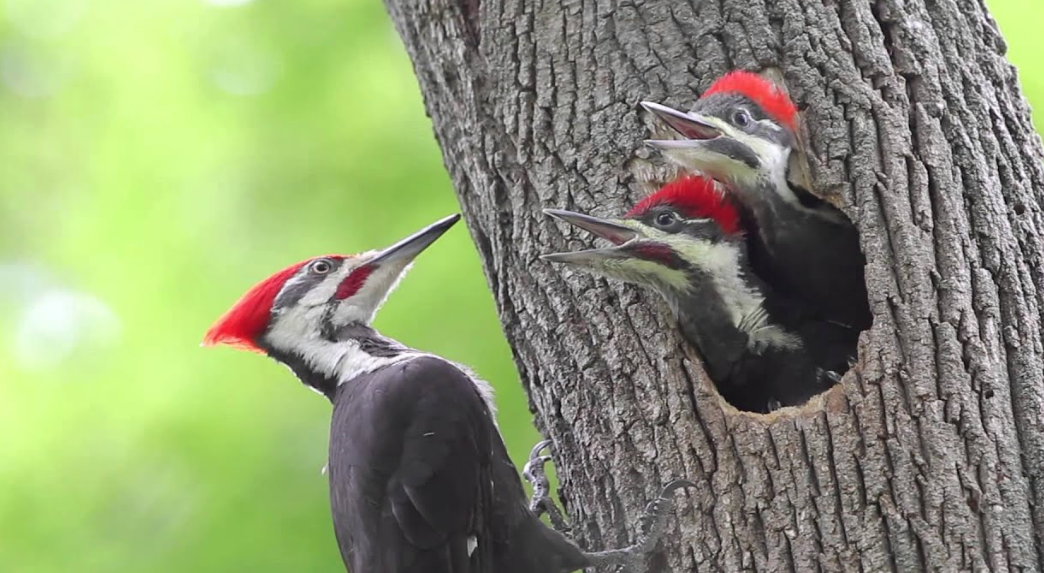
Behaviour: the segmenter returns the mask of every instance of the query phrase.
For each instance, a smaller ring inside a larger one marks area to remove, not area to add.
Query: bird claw
[[[695,487],[696,483],[683,479],[678,479],[667,483],[662,489],[658,497],[648,503],[639,519],[639,530],[636,542],[627,548],[597,552],[584,553],[588,562],[587,566],[617,566],[617,573],[639,571],[647,555],[655,550],[665,530],[668,510],[673,504],[673,494],[681,488]],[[532,486],[534,491],[529,508],[539,518],[546,512],[554,529],[563,533],[568,533],[570,528],[564,519],[561,512],[550,497],[550,483],[546,476],[545,465],[552,460],[553,455],[540,455],[552,443],[548,440],[543,440],[534,446],[526,463],[523,468],[523,476]]]
[[[544,467],[548,461],[552,459],[550,455],[546,456],[539,455],[544,449],[548,449],[552,442],[549,440],[542,440],[535,445],[531,450],[529,457],[523,468],[523,477],[536,487],[534,480],[546,480]]]
[[[546,513],[554,529],[561,532],[567,532],[571,529],[565,520],[561,512],[550,496],[550,483],[546,475],[545,465],[552,460],[552,455],[540,455],[542,451],[550,447],[552,442],[548,440],[543,440],[535,445],[532,449],[528,460],[523,468],[523,477],[533,486],[533,496],[528,507],[538,518]]]
[[[695,487],[696,483],[683,479],[677,479],[666,484],[657,498],[648,503],[639,520],[639,528],[638,539],[630,546],[626,548],[586,554],[590,566],[609,565],[619,565],[618,571],[629,571],[636,570],[643,562],[646,556],[654,550],[662,537],[666,526],[666,519],[668,510],[673,504],[673,494],[680,488]]]
[[[691,487],[696,487],[695,483],[685,479],[676,479],[666,484],[657,498],[648,503],[639,520],[641,526],[640,551],[644,554],[652,551],[662,535],[666,522],[667,511],[673,503],[673,494],[679,489]]]

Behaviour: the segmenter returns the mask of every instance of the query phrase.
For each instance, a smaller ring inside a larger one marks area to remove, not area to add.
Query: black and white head
[[[347,327],[369,325],[377,311],[407,271],[414,259],[459,220],[459,215],[452,215],[433,224],[385,249],[353,255],[329,255],[312,258],[287,267],[255,285],[211,327],[204,338],[203,345],[227,345],[276,357],[293,357],[315,372],[334,377],[345,367],[346,352],[352,350],[336,340],[338,332]]]
[[[688,170],[703,173],[728,185],[737,192],[745,203],[757,199],[752,193],[766,191],[770,187],[785,200],[797,202],[798,198],[788,184],[789,171],[798,169],[792,163],[796,158],[794,151],[797,144],[797,108],[787,95],[768,80],[750,72],[734,71],[718,79],[701,97],[690,112],[683,112],[651,102],[642,102],[643,107],[679,134],[683,139],[646,141],[649,145],[658,149],[670,160]]]
[[[674,181],[643,200],[621,219],[603,219],[563,210],[544,210],[547,214],[583,229],[613,244],[609,247],[544,255],[545,260],[573,265],[597,274],[655,289],[672,304],[687,298],[698,282],[721,276],[735,276],[746,253],[739,215],[736,208],[712,179],[691,175]]]

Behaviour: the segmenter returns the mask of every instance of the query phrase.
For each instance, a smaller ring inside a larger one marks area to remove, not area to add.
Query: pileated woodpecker
[[[751,247],[751,260],[754,270],[778,289],[803,299],[825,319],[841,322],[861,332],[872,324],[864,275],[865,259],[860,249],[857,229],[839,209],[809,192],[796,162],[802,152],[797,143],[797,108],[789,97],[768,80],[750,72],[734,71],[718,79],[701,97],[688,114],[647,101],[641,105],[686,139],[646,141],[674,162],[691,171],[700,172],[727,184],[756,222],[756,241]]]
[[[653,549],[662,531],[672,492],[690,482],[671,482],[647,508],[643,521],[647,528],[630,548],[594,553],[583,552],[561,533],[544,525],[528,507],[522,484],[498,430],[490,386],[453,362],[400,344],[369,327],[375,313],[415,258],[460,218],[454,214],[381,251],[317,257],[285,268],[251,288],[205,335],[204,345],[224,344],[264,354],[288,366],[305,385],[325,395],[333,404],[329,446],[328,476],[334,527],[343,562],[354,573],[563,573],[601,564],[632,563]],[[547,458],[535,460],[540,469]]]
[[[598,274],[652,288],[666,300],[688,341],[698,349],[707,372],[725,399],[742,411],[767,412],[782,406],[800,405],[837,382],[854,352],[857,333],[841,325],[809,316],[804,306],[782,296],[751,272],[740,214],[728,196],[708,177],[690,176],[676,180],[640,202],[621,219],[602,219],[567,211],[549,209],[544,212],[611,242],[612,247],[544,255],[545,260],[573,265]]]

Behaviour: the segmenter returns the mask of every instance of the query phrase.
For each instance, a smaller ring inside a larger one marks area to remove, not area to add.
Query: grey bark
[[[650,571],[941,571],[1038,571],[1044,568],[1044,400],[1042,149],[999,32],[981,0],[691,0],[687,2],[480,0],[385,0],[410,54],[429,111],[540,428],[554,441],[562,492],[583,546],[596,549],[627,543],[642,505],[669,479],[685,475],[701,486],[679,500],[662,553],[650,562]],[[861,339],[859,361],[840,386],[801,410],[762,416],[737,412],[721,402],[656,295],[555,267],[537,260],[540,253],[587,245],[591,239],[542,217],[541,208],[562,207],[605,215],[619,214],[666,174],[642,148],[648,121],[634,104],[646,98],[686,108],[717,75],[731,68],[778,69],[802,111],[813,179],[855,220],[862,234],[875,325]]]

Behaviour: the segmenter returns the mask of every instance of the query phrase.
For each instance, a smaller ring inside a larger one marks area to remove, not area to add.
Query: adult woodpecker
[[[854,352],[857,333],[846,327],[808,315],[804,307],[780,295],[751,271],[739,211],[713,180],[696,175],[676,180],[640,202],[621,219],[601,219],[573,212],[549,209],[544,212],[611,242],[612,247],[544,255],[545,260],[573,265],[612,278],[653,288],[666,300],[687,340],[698,349],[708,374],[726,400],[743,411],[767,412],[782,406],[799,405],[836,383]]]
[[[768,80],[750,72],[733,71],[716,80],[687,114],[652,102],[643,102],[642,106],[685,138],[678,140],[651,140],[646,143],[660,150],[667,158],[688,170],[702,173],[727,184],[756,222],[757,234],[750,251],[754,270],[780,290],[805,300],[824,319],[837,321],[862,332],[872,323],[864,277],[865,259],[861,251],[857,229],[839,209],[807,191],[808,182],[802,181],[797,129],[797,108],[789,97]]]
[[[523,487],[496,425],[491,388],[462,367],[439,357],[407,347],[369,327],[375,313],[415,258],[460,218],[454,214],[383,250],[359,254],[316,257],[285,268],[251,288],[205,335],[204,345],[224,344],[264,354],[288,366],[305,385],[325,395],[333,404],[329,446],[328,476],[335,533],[344,563],[353,572],[380,573],[562,573],[596,565],[633,562],[652,549],[662,531],[671,492],[688,482],[671,483],[646,509],[647,529],[630,548],[596,553],[583,552],[560,532],[547,527],[528,508]]]

